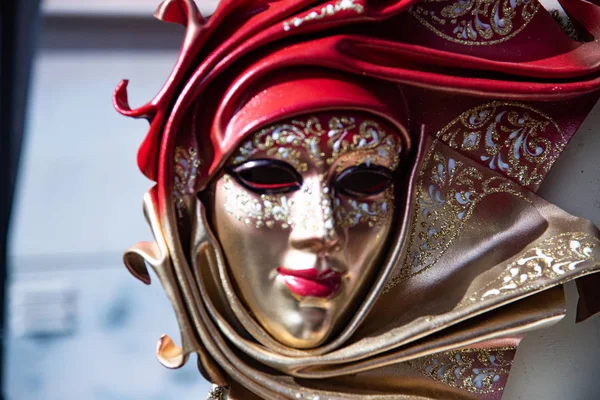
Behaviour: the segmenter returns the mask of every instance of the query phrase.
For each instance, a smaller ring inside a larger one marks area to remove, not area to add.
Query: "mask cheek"
[[[257,229],[289,229],[291,224],[291,212],[293,204],[289,195],[285,194],[281,194],[271,195],[254,193],[243,187],[228,175],[225,175],[217,185],[221,195],[216,207],[222,207],[225,212],[233,218],[249,227],[253,227]]]
[[[282,263],[289,252],[288,243],[291,230],[287,223],[287,211],[281,209],[283,200],[276,196],[268,196],[253,193],[227,177],[223,178],[215,183],[214,196],[211,206],[213,230],[222,247],[229,271],[241,298],[254,313],[260,316],[260,321],[267,321],[267,315],[276,315],[271,304],[275,301],[281,305],[285,299],[280,298],[283,291],[277,279],[277,269]]]

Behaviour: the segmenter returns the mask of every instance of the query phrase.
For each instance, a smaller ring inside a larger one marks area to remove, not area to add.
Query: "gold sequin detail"
[[[469,46],[479,46],[499,44],[514,37],[525,28],[534,17],[540,8],[540,4],[534,0],[423,0],[410,9],[410,13],[422,24],[438,36],[451,42]]]
[[[401,281],[433,267],[460,234],[473,213],[477,204],[492,193],[509,193],[528,201],[520,192],[520,187],[506,178],[487,173],[483,167],[479,168],[458,160],[449,151],[444,152],[436,140],[432,145],[422,165],[413,199],[414,207],[407,251],[401,269],[385,286],[384,293],[396,286]]]
[[[328,165],[331,165],[340,159],[344,159],[348,155],[355,152],[362,151],[369,153],[364,156],[357,159],[355,165],[377,163],[381,163],[391,158],[392,161],[391,170],[396,169],[399,163],[399,154],[401,150],[400,143],[394,135],[388,135],[377,122],[370,120],[363,121],[358,128],[358,134],[353,134],[348,141],[349,131],[355,127],[353,118],[345,117],[332,117],[329,122],[328,140],[327,145],[332,151],[331,156],[326,160]]]
[[[247,191],[236,188],[232,179],[229,175],[225,175],[224,178],[225,201],[224,208],[227,213],[234,216],[239,221],[243,221],[246,225],[258,228],[271,228],[278,226],[283,229],[288,229],[292,223],[291,218],[291,208],[293,203],[286,194],[262,195],[258,198],[251,196]]]
[[[304,149],[316,166],[331,165],[348,156],[356,157],[352,153],[361,151],[365,153],[356,163],[380,163],[392,161],[391,170],[396,169],[400,161],[401,143],[395,135],[387,133],[377,122],[370,120],[364,120],[359,125],[353,117],[343,116],[335,116],[330,118],[325,129],[318,118],[313,116],[302,120],[294,120],[289,123],[273,125],[263,129],[254,135],[252,139],[244,142],[233,156],[232,164],[240,164],[246,161],[258,151],[265,151],[268,156],[283,160],[290,163],[300,172],[306,172],[307,164],[302,160],[300,148]],[[327,147],[332,151],[328,157],[322,150],[320,142],[322,137],[327,137]]]
[[[300,172],[305,172],[307,169],[307,164],[301,160],[299,147],[304,147],[310,156],[318,165],[322,165],[324,156],[320,150],[319,143],[320,137],[326,133],[317,117],[311,117],[303,121],[295,120],[290,123],[273,125],[263,129],[254,135],[252,139],[244,142],[233,157],[233,164],[239,164],[248,160],[252,155],[258,151],[266,151],[267,155],[276,158],[289,162],[292,165]]]
[[[407,364],[435,381],[473,393],[482,394],[503,391],[513,360],[516,347],[502,347],[500,348],[473,348],[449,351],[430,355],[407,362]]]
[[[213,387],[209,392],[207,395],[207,400],[224,400],[228,399],[229,390],[227,387],[221,386],[213,385]]]
[[[600,261],[594,253],[594,249],[600,244],[600,240],[584,232],[566,232],[553,237],[529,249],[515,261],[509,264],[502,275],[488,284],[476,294],[469,297],[467,304],[519,291],[527,291],[536,290],[547,286],[549,279],[554,285],[568,274],[577,271],[583,273],[593,267],[600,266]]]
[[[563,135],[559,127],[549,116],[534,108],[518,103],[494,101],[471,109],[462,113],[437,133],[437,137],[454,149],[459,150],[468,156],[486,164],[490,168],[515,179],[522,185],[534,190],[539,185],[567,144],[567,140]]]
[[[361,201],[350,198],[341,199],[335,198],[337,219],[341,227],[350,228],[362,223],[366,224],[370,227],[380,226],[384,221],[388,221],[387,217],[394,211],[394,202],[393,187],[386,189],[383,195],[374,200],[368,201]]]
[[[295,17],[290,20],[283,23],[283,28],[286,32],[293,28],[297,28],[306,22],[322,19],[336,14],[342,11],[353,11],[357,14],[361,14],[364,12],[364,8],[362,4],[356,0],[339,0],[334,3],[328,4],[321,8],[319,12],[313,11],[302,17]]]
[[[185,204],[183,199],[185,195],[193,194],[195,182],[198,174],[198,167],[202,164],[202,160],[199,159],[196,149],[191,147],[187,150],[182,147],[176,147],[174,155],[174,187],[173,192],[174,200],[178,216],[180,219],[182,217],[185,209]]]

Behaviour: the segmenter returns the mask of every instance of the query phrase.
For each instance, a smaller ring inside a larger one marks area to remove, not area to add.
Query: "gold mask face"
[[[392,174],[399,164],[402,149],[400,137],[384,121],[372,116],[355,112],[340,113],[320,113],[282,122],[256,132],[232,155],[224,172],[211,184],[209,202],[212,226],[225,254],[231,276],[240,296],[256,319],[275,339],[288,346],[296,348],[312,348],[320,345],[346,320],[368,290],[383,256],[395,213]]]

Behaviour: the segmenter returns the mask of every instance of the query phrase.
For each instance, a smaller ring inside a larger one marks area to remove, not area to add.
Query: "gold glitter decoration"
[[[453,387],[465,390],[472,393],[481,394],[503,391],[513,360],[516,347],[500,347],[498,348],[473,348],[449,351],[430,355],[407,362],[408,365],[434,380]]]
[[[411,15],[438,36],[451,42],[469,46],[475,46],[492,45],[504,42],[514,37],[528,25],[540,8],[540,4],[534,0],[423,0],[409,10]]]
[[[509,193],[525,200],[530,201],[521,195],[519,186],[505,178],[485,173],[485,169],[470,166],[439,150],[439,142],[435,141],[432,145],[423,163],[413,199],[414,205],[413,221],[406,254],[401,268],[397,275],[392,278],[384,288],[384,294],[403,280],[433,267],[461,233],[478,203],[489,195],[495,193]]]
[[[253,197],[245,190],[234,187],[234,183],[229,175],[224,176],[225,203],[224,208],[227,213],[235,216],[238,221],[243,221],[246,225],[261,228],[265,227],[272,228],[278,224],[281,229],[288,229],[292,223],[291,218],[291,207],[293,203],[285,194],[267,195],[263,194],[258,198]]]
[[[207,400],[227,400],[228,398],[229,391],[227,387],[213,385],[213,387],[209,392],[207,396]]]
[[[335,227],[336,223],[335,216],[333,208],[333,204],[334,200],[333,197],[334,193],[330,189],[324,173],[319,176],[321,196],[321,204],[319,205],[322,213],[322,217],[324,221],[323,224],[326,232],[325,236],[326,240],[332,241],[337,239],[337,233]],[[314,209],[314,207],[309,206],[309,209]]]
[[[320,12],[313,11],[303,17],[296,17],[283,23],[283,29],[286,31],[300,26],[306,22],[322,19],[336,14],[342,11],[353,11],[361,15],[364,11],[364,6],[355,0],[339,0],[334,3],[329,4],[321,8]]]
[[[534,247],[529,249],[515,261],[509,264],[503,274],[491,282],[476,294],[469,298],[469,302],[477,302],[516,291],[529,291],[541,288],[550,280],[555,281],[570,272],[578,270],[584,272],[592,267],[600,265],[600,261],[595,257],[594,248],[600,244],[600,240],[586,233],[580,232],[566,232],[553,237]]]
[[[386,216],[390,215],[394,210],[394,201],[393,188],[389,187],[382,195],[376,199],[368,201],[360,201],[350,198],[341,199],[335,198],[337,221],[342,227],[351,228],[362,223],[366,223],[370,227],[380,226],[384,221],[387,221]]]
[[[517,180],[522,185],[534,190],[540,184],[566,145],[567,141],[557,124],[548,116],[538,110],[520,103],[492,102],[471,109],[461,114],[437,133],[437,137],[454,149],[459,149],[468,156],[486,164],[490,169],[498,171]]]
[[[374,151],[374,154],[370,154],[357,161],[358,166],[361,164],[380,163],[385,160],[392,159],[391,170],[396,169],[399,163],[399,154],[401,150],[399,142],[393,135],[389,135],[382,129],[378,123],[370,120],[366,120],[361,123],[358,129],[358,134],[353,134],[350,140],[348,140],[349,130],[354,129],[355,127],[353,118],[343,117],[332,117],[329,122],[328,140],[327,144],[332,151],[331,157],[327,158],[327,164],[330,165],[352,152],[363,151]]]
[[[174,184],[173,195],[178,217],[182,219],[185,208],[184,195],[194,194],[194,186],[198,173],[198,167],[203,163],[198,157],[196,149],[191,147],[187,150],[182,147],[176,147],[174,155]]]
[[[335,166],[337,173],[348,166],[348,160],[352,165],[391,164],[390,169],[395,169],[400,163],[401,141],[394,135],[388,135],[376,121],[367,120],[357,123],[354,117],[342,116],[332,116],[325,127],[318,118],[313,116],[267,127],[254,134],[251,139],[243,143],[232,156],[231,165],[237,165],[262,154],[288,162],[301,173],[308,172],[308,163],[316,167]],[[379,226],[393,211],[393,187],[388,188],[384,193],[361,200],[334,193],[326,173],[305,177],[302,187],[297,192],[272,195],[257,195],[235,185],[230,176],[226,174],[224,188],[226,192],[225,211],[250,226],[272,228],[276,226],[286,229],[295,226],[314,232],[325,230],[323,234],[327,240],[335,240],[337,235],[336,228],[350,228],[363,223],[371,227]],[[295,206],[298,210],[291,212]]]
[[[274,125],[263,129],[254,135],[252,140],[247,141],[238,149],[237,153],[233,158],[233,164],[239,164],[248,160],[257,151],[266,151],[268,156],[274,157],[288,162],[292,165],[300,172],[305,172],[307,169],[307,164],[301,161],[300,152],[298,147],[304,147],[310,155],[318,164],[322,164],[323,155],[319,148],[320,137],[326,133],[322,127],[317,117],[311,117],[304,121],[295,120],[290,123]]]
[[[356,162],[366,164],[387,162],[392,159],[391,171],[397,168],[400,159],[401,145],[399,139],[394,135],[388,135],[377,122],[370,120],[364,120],[358,125],[353,117],[341,116],[333,116],[328,122],[327,130],[323,128],[318,118],[313,116],[303,120],[294,120],[289,123],[273,125],[263,129],[254,135],[252,139],[244,142],[234,155],[232,164],[239,164],[245,162],[258,151],[266,151],[267,156],[287,161],[300,172],[306,172],[307,164],[302,160],[300,148],[304,148],[311,159],[318,166],[326,164],[331,165],[347,156],[356,156],[350,152],[364,151],[366,154]],[[327,139],[327,147],[333,151],[328,158],[321,150],[320,141],[324,135]],[[359,128],[357,133],[351,132]]]

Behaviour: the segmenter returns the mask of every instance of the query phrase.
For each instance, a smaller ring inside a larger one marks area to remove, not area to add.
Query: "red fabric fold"
[[[184,24],[187,28],[179,58],[168,80],[155,98],[142,107],[131,109],[126,100],[125,83],[118,86],[114,100],[117,110],[125,115],[151,119],[151,128],[138,153],[139,168],[152,180],[170,179],[172,150],[177,143],[192,144],[211,158],[205,165],[220,165],[224,154],[214,150],[223,121],[216,118],[217,110],[227,108],[230,100],[242,98],[255,81],[276,76],[286,69],[321,68],[370,78],[374,81],[408,87],[416,91],[444,93],[491,100],[524,101],[531,105],[549,102],[558,106],[582,99],[586,105],[572,117],[563,118],[567,131],[574,131],[598,95],[600,84],[600,42],[598,38],[585,42],[577,42],[564,33],[546,10],[537,1],[513,3],[514,12],[470,9],[453,19],[452,2],[351,0],[318,1],[298,0],[264,1],[223,1],[210,18],[204,20],[191,0],[168,0],[158,7],[157,14],[162,20]],[[593,36],[600,36],[600,7],[582,0],[563,0],[562,4],[572,20]],[[211,175],[204,169],[199,176],[196,187],[200,190]],[[430,121],[411,118],[414,123],[428,125]],[[474,24],[479,28],[478,32],[464,28]],[[436,18],[444,19],[446,24],[435,25]],[[456,115],[439,115],[449,121]]]

